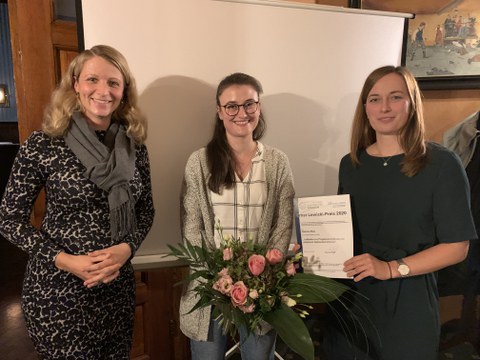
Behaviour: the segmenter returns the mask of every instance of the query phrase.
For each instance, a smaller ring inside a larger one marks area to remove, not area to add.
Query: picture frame
[[[415,14],[413,18],[406,20],[404,39],[401,64],[407,67],[415,76],[422,90],[469,89],[480,89],[480,0],[424,0],[420,3],[416,0],[393,0],[387,2],[383,0],[349,0],[349,6],[363,9],[402,12]]]

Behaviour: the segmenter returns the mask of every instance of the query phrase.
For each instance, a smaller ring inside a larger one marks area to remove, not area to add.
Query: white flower
[[[297,302],[288,296],[284,295],[283,297],[282,295],[282,302],[285,303],[288,307],[292,307],[296,305],[297,303]]]
[[[257,299],[259,295],[258,291],[254,289],[252,289],[249,293],[249,297],[252,299]]]

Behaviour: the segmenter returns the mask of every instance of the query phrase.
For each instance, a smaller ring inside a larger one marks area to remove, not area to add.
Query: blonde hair
[[[380,79],[389,74],[395,73],[401,76],[404,80],[408,91],[410,102],[410,109],[409,116],[406,123],[402,128],[398,136],[400,145],[404,151],[405,156],[402,162],[401,172],[410,177],[414,176],[426,165],[427,159],[427,150],[425,138],[425,131],[423,113],[423,107],[420,90],[413,74],[405,67],[384,66],[373,71],[367,78],[362,89],[356,108],[352,126],[350,152],[350,156],[354,165],[360,165],[358,154],[360,150],[364,150],[369,146],[376,142],[376,135],[375,131],[370,124],[365,110],[365,106],[368,95],[373,87]]]
[[[93,57],[98,56],[106,60],[117,68],[122,74],[125,86],[121,103],[112,115],[112,121],[116,121],[127,125],[127,132],[137,143],[141,144],[145,141],[147,134],[147,125],[146,118],[138,108],[138,94],[134,78],[123,55],[115,49],[106,45],[97,45],[79,54],[70,64],[60,83],[52,94],[50,102],[45,112],[42,128],[48,135],[55,137],[60,137],[64,135],[68,128],[71,120],[72,114],[77,111],[82,111],[82,107],[74,88],[75,79],[80,75],[85,63]]]

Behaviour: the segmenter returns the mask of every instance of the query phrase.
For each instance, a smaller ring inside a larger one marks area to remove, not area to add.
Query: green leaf
[[[332,279],[309,273],[298,273],[289,279],[286,289],[287,293],[299,303],[326,303],[337,299],[342,294],[349,289],[349,287]],[[301,294],[301,298],[294,298],[294,294]]]
[[[314,347],[308,330],[302,319],[298,316],[296,312],[284,304],[282,304],[279,308],[269,313],[265,314],[264,318],[277,332],[286,345],[306,360],[314,360]]]
[[[209,278],[211,274],[208,271],[204,270],[202,271],[197,271],[193,273],[189,274],[183,279],[175,283],[174,286],[182,285],[183,284],[187,284],[194,280],[199,279],[197,278],[207,279]]]

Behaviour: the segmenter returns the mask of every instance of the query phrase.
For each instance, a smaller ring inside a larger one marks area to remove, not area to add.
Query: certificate
[[[343,270],[343,263],[353,256],[353,233],[350,200],[349,195],[335,195],[333,196],[303,197],[297,199],[296,208],[297,232],[297,239],[302,246],[303,255],[302,264],[304,271],[332,278],[347,278],[346,274]]]

